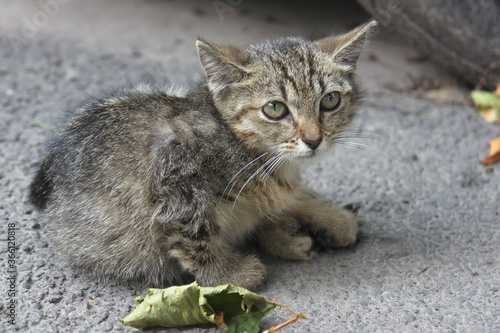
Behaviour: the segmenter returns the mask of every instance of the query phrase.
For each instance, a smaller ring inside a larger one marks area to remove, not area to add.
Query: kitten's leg
[[[299,196],[298,200],[290,212],[292,216],[296,217],[299,221],[308,227],[312,231],[318,233],[328,240],[329,246],[347,246],[352,244],[356,241],[358,230],[358,225],[355,216],[352,212],[348,211],[321,197],[312,191],[304,190]]]
[[[299,260],[305,260],[310,259],[313,255],[311,248],[313,243],[311,237],[298,232],[300,225],[304,225],[313,233],[322,239],[322,245],[328,247],[347,246],[355,242],[358,229],[358,225],[354,215],[350,212],[324,199],[312,192],[306,190],[298,196],[297,201],[290,210],[276,221],[269,219],[265,220],[259,230],[257,241],[260,248],[266,253],[273,256],[284,259]]]
[[[232,249],[214,236],[203,239],[196,239],[179,236],[169,238],[171,254],[178,259],[182,267],[196,278],[201,285],[212,286],[229,283],[249,289],[253,289],[262,282],[266,274],[266,270],[264,266],[255,256],[249,255],[245,256]]]
[[[267,254],[276,257],[283,259],[298,260],[306,260],[312,258],[313,254],[311,249],[312,245],[312,239],[307,235],[301,234],[299,231],[299,222],[294,218],[290,216],[284,216],[278,221],[274,221],[271,219],[265,219],[259,229],[257,240],[259,248]]]

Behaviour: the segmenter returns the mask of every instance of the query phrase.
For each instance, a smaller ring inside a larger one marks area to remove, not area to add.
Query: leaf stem
[[[216,312],[215,315],[216,323],[219,328],[221,328],[226,329],[227,327],[226,323],[224,321],[224,312],[222,311],[220,312]]]
[[[287,307],[279,303],[270,300],[266,300],[266,301],[277,305],[286,310],[290,312],[294,317],[286,321],[285,322],[273,327],[270,329],[263,332],[264,333],[272,333],[290,324],[297,322],[299,318],[302,318],[307,319],[306,315],[305,315],[301,313],[297,314]]]

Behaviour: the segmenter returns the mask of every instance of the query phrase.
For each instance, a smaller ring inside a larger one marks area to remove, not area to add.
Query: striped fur
[[[31,186],[31,200],[45,210],[46,227],[54,251],[73,267],[90,272],[98,279],[142,280],[154,287],[196,279],[203,285],[230,283],[255,289],[267,272],[257,257],[237,251],[248,237],[255,237],[262,251],[282,258],[302,260],[310,258],[312,240],[307,236],[294,235],[299,221],[317,232],[321,230],[340,246],[352,244],[356,240],[357,224],[353,215],[303,188],[300,183],[300,167],[333,146],[338,132],[346,127],[354,117],[359,98],[359,90],[354,79],[355,64],[367,34],[375,27],[373,21],[345,35],[314,42],[298,38],[285,38],[241,48],[215,45],[199,40],[197,44],[200,59],[207,76],[207,83],[191,92],[174,95],[163,89],[141,85],[134,89],[121,91],[88,101],[71,113],[67,123],[57,134]],[[279,120],[272,120],[261,109],[269,102],[282,102],[289,108],[289,114]],[[320,111],[320,100],[331,91],[339,92],[341,97],[338,109],[331,112]]]

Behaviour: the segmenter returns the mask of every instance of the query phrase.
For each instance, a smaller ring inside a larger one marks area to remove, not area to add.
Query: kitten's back
[[[192,234],[200,234],[216,226],[208,222],[188,224],[198,214],[206,214],[214,204],[218,193],[222,193],[236,170],[240,169],[253,159],[218,117],[205,90],[196,91],[185,98],[172,97],[158,90],[147,91],[143,88],[118,95],[91,101],[74,113],[67,124],[57,135],[31,186],[31,198],[33,203],[46,209],[47,230],[52,240],[51,244],[55,251],[75,267],[93,272],[97,278],[142,279],[159,286],[163,281],[175,282],[183,274],[177,262],[170,258],[165,237],[174,235],[180,231]]]

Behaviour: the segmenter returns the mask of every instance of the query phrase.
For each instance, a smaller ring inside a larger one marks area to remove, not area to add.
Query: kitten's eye
[[[340,93],[336,91],[332,91],[324,96],[321,100],[320,103],[320,110],[323,111],[332,111],[336,109],[339,106],[340,102]]]
[[[262,110],[265,115],[270,118],[274,120],[278,120],[283,118],[287,115],[288,115],[289,111],[287,107],[284,103],[273,101],[274,102],[270,102],[262,107]]]

